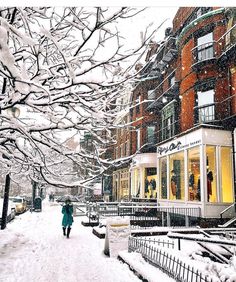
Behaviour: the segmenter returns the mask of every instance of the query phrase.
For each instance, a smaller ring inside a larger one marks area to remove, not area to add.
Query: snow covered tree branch
[[[29,177],[33,177],[33,170],[37,170],[48,183],[70,187],[84,185],[86,179],[66,177],[70,175],[74,175],[73,164],[78,168],[88,166],[91,170],[90,178],[102,173],[107,167],[112,164],[111,160],[101,158],[102,152],[113,142],[110,129],[114,127],[114,120],[117,116],[119,110],[114,106],[114,102],[125,89],[132,78],[136,75],[132,68],[135,63],[145,53],[149,40],[153,37],[155,30],[150,32],[146,30],[144,39],[141,45],[134,49],[127,51],[125,47],[125,39],[119,31],[119,24],[141,12],[132,8],[84,8],[78,7],[34,8],[30,7],[22,8],[11,8],[0,8],[0,151],[1,163],[7,169],[11,168],[12,173],[27,172]],[[92,152],[83,152],[70,145],[70,141],[73,136],[82,136],[85,131],[90,133],[96,141]],[[63,164],[64,169],[58,169]],[[106,132],[104,140],[103,130]],[[18,110],[20,115],[15,115]]]

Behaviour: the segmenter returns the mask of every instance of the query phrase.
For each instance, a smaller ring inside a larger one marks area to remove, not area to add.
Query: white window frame
[[[215,104],[215,90],[213,89],[209,89],[211,90],[203,91],[197,91],[197,101],[199,121],[200,123],[205,122],[207,122],[215,120],[215,107],[214,102]],[[206,115],[206,112],[210,113],[208,114],[210,115]],[[208,107],[206,106],[209,105]]]

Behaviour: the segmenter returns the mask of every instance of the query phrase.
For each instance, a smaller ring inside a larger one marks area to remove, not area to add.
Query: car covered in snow
[[[7,219],[7,223],[8,222],[15,218],[16,210],[15,211],[15,206],[12,201],[9,200],[8,205]],[[2,218],[3,202],[3,198],[0,198],[0,223]]]
[[[19,214],[25,212],[27,209],[27,204],[26,200],[22,197],[12,197],[10,198],[12,202],[13,202],[15,206],[16,214]]]

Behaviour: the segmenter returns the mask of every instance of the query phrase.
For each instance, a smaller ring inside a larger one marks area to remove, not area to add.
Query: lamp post
[[[5,185],[3,201],[2,217],[1,224],[1,228],[2,230],[5,229],[7,223],[7,219],[8,203],[9,199],[10,183],[10,173],[7,173],[5,180]],[[3,157],[3,158],[7,158],[8,159],[4,154]]]
[[[5,186],[4,191],[3,204],[2,215],[1,226],[1,230],[5,229],[6,228],[7,220],[8,203],[9,201],[10,183],[10,172],[8,172],[5,179]],[[11,107],[7,112],[12,115],[12,117],[16,118],[17,117],[20,115],[20,111],[18,108],[14,107]],[[7,159],[9,158],[5,155],[3,155],[3,158]]]

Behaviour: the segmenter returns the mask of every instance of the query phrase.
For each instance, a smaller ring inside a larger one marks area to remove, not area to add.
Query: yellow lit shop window
[[[170,186],[170,200],[174,200],[175,199],[180,200],[184,200],[184,152],[180,152],[175,154],[170,155],[170,182],[169,180]]]
[[[157,172],[155,167],[150,167],[152,168],[145,168],[145,179],[144,186],[145,198],[157,198],[156,183],[157,176]]]
[[[140,187],[141,189],[140,184],[140,171],[139,169],[135,169],[134,172],[134,179],[133,196],[136,197],[142,197]]]
[[[199,147],[196,147],[188,150],[188,200],[191,201],[200,201],[201,199],[200,177],[200,158]]]
[[[232,162],[231,149],[227,147],[222,147],[221,150],[221,167],[222,187],[222,201],[225,202],[229,202],[229,203],[233,202],[233,187],[232,178],[233,180],[232,171]]]
[[[206,185],[207,201],[210,202],[217,202],[216,181],[216,150],[215,146],[206,146],[206,173],[207,181]]]

